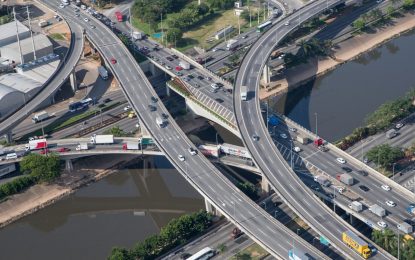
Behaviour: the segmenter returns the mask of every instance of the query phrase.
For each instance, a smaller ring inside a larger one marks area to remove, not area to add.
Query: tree
[[[369,150],[366,155],[368,159],[372,161],[385,168],[389,168],[398,160],[402,158],[403,158],[404,154],[398,147],[393,147],[388,144],[384,144],[373,147]]]
[[[237,186],[242,192],[253,200],[257,200],[259,197],[257,193],[257,189],[253,184],[248,182],[243,182],[245,183],[238,183]]]
[[[373,9],[369,14],[372,19],[373,20],[377,20],[382,18],[383,17],[382,15],[382,11],[379,9]]]
[[[169,43],[175,43],[176,45],[176,42],[181,40],[183,36],[183,33],[181,29],[177,28],[169,28],[166,34],[166,38]]]
[[[133,260],[133,259],[129,253],[125,248],[113,247],[115,248],[112,248],[110,255],[107,259],[110,260]]]
[[[217,248],[220,253],[224,253],[226,251],[227,247],[224,243],[222,243],[218,245]]]
[[[404,0],[403,3],[403,7],[408,10],[409,9],[413,8],[415,5],[415,0]]]
[[[105,131],[105,134],[110,134],[115,136],[116,137],[121,137],[126,136],[126,133],[117,125]]]
[[[307,57],[311,54],[313,48],[309,41],[302,39],[296,44],[299,48],[300,46],[299,52],[300,52],[302,56]]]
[[[55,153],[50,153],[45,156],[36,153],[32,153],[24,157],[20,163],[21,171],[25,173],[35,177],[41,181],[51,182],[60,175],[60,167],[59,158]]]
[[[361,18],[360,18],[356,20],[352,23],[353,28],[359,31],[361,31],[365,28],[366,24],[366,22]]]
[[[386,10],[386,13],[388,18],[392,18],[392,17],[395,12],[395,8],[391,5],[389,5]]]
[[[229,60],[232,64],[234,67],[236,64],[239,60],[239,56],[238,54],[234,54],[230,56],[229,55]]]

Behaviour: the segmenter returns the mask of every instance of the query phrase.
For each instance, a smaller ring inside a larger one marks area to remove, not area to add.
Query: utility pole
[[[132,19],[131,10],[131,6],[129,9],[129,16],[130,30],[130,34],[132,40],[133,38],[133,30]]]
[[[16,28],[17,38],[19,49],[20,54],[21,64],[24,64],[24,59],[22,54],[22,50],[21,48],[19,35],[18,24],[17,22],[15,9],[13,6],[13,14],[15,22]]]
[[[164,35],[163,26],[163,22],[162,11],[161,14],[161,24],[162,38],[162,42],[164,45]]]
[[[315,125],[316,123],[315,129],[315,133],[317,137],[318,135],[318,124],[317,117],[317,113],[315,113]]]
[[[27,10],[28,21],[29,23],[29,27],[31,35],[33,50],[34,60],[36,60],[37,59],[36,54],[35,44],[34,41],[33,36],[33,32],[31,26],[30,14],[29,10],[29,6],[26,6]]]
[[[251,10],[249,6],[248,5],[249,15],[249,27],[251,28],[252,27],[251,14]]]
[[[240,15],[238,15],[238,26],[239,30],[238,34],[239,36],[241,32],[240,27]]]

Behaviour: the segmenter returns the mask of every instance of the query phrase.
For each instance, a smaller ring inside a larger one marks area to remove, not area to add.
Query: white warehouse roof
[[[15,21],[14,21],[1,25],[0,26],[0,46],[3,46],[17,41],[17,39],[16,34],[17,34]],[[26,38],[30,36],[30,30],[24,25],[21,22],[17,21],[17,25],[19,33],[19,36],[21,40]]]

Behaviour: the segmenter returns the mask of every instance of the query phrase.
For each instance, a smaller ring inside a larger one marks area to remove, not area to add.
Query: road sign
[[[325,237],[321,236],[320,237],[320,243],[324,245],[328,246],[331,244],[329,242]]]

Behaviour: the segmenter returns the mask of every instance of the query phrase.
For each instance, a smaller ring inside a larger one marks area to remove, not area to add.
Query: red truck
[[[121,12],[117,11],[116,10],[115,15],[116,17],[118,22],[123,22],[123,16]]]
[[[30,140],[28,144],[26,144],[26,150],[36,150],[43,149],[47,148],[47,143],[46,139],[38,139],[34,140]]]

